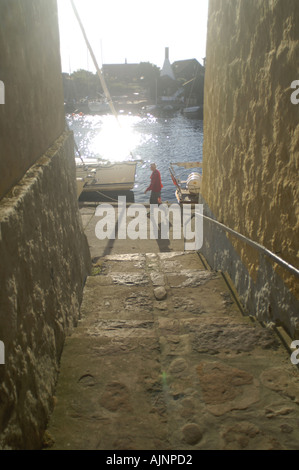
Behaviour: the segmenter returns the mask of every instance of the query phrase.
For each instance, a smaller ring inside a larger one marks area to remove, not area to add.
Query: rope
[[[118,202],[118,200],[112,198],[105,194],[104,194],[97,190],[96,193],[97,193],[102,196],[104,196],[104,197],[109,199],[115,202]]]

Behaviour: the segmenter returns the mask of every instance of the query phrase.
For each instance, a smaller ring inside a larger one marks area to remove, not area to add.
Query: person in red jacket
[[[156,167],[156,163],[152,163],[150,167],[151,171],[152,171],[151,178],[151,183],[147,189],[145,190],[145,194],[149,191],[151,191],[150,202],[150,204],[160,204],[161,202],[161,190],[163,187],[161,180],[161,176],[159,171]]]

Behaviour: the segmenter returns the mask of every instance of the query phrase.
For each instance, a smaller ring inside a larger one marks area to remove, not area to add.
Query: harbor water
[[[170,163],[193,161],[202,161],[203,135],[203,121],[184,117],[181,113],[167,117],[155,117],[151,115],[137,116],[125,114],[119,115],[118,120],[112,115],[67,115],[66,119],[69,127],[73,131],[76,143],[83,158],[99,158],[110,162],[123,161],[130,159],[138,159],[142,161],[137,166],[134,193],[135,202],[146,203],[149,199],[149,192],[145,196],[144,192],[150,183],[150,163],[155,162],[161,174],[163,187],[162,194],[162,201],[176,202],[175,187],[170,176],[169,167]],[[186,170],[179,167],[174,167],[177,177],[182,181],[186,180],[189,174],[194,171],[201,172],[202,170],[197,168]]]

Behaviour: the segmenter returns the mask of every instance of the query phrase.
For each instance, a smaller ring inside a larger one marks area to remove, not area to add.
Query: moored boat
[[[198,172],[192,172],[188,177],[186,181],[181,181],[176,175],[173,166],[174,165],[188,169],[197,169],[202,168],[202,162],[177,162],[175,163],[171,163],[169,169],[171,176],[173,182],[176,187],[175,194],[177,200],[179,204],[194,204],[198,203],[199,195],[201,191],[202,179],[202,175]]]
[[[82,192],[111,191],[128,191],[134,188],[135,181],[136,167],[139,161],[129,161],[110,163],[103,162],[96,159],[84,159],[76,158],[76,169],[77,191],[79,197]]]
[[[184,116],[188,117],[193,118],[203,119],[203,106],[191,106],[193,107],[189,107],[183,108],[183,112]]]
[[[96,100],[94,101],[89,101],[88,104],[88,108],[90,112],[95,113],[107,113],[111,110],[110,109],[108,102],[105,100],[98,101]]]

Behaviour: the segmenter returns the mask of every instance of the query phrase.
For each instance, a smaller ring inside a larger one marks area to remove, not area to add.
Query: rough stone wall
[[[5,84],[5,105],[0,105],[0,198],[15,184],[21,179],[24,173],[49,147],[60,136],[64,129],[63,98],[63,90],[61,80],[61,69],[59,51],[59,38],[56,0],[0,0],[0,80]]]
[[[5,365],[0,365],[0,446],[23,449],[35,448],[39,447],[52,404],[51,402],[57,377],[59,362],[66,334],[70,333],[78,318],[85,278],[89,270],[90,256],[77,207],[77,201],[73,152],[73,135],[65,132],[55,143],[28,171],[18,184],[2,200],[0,206],[0,290],[0,337],[5,346]]]
[[[299,268],[299,204],[298,168],[299,164],[299,106],[291,104],[291,83],[299,78],[298,66],[299,56],[299,1],[293,0],[210,0],[208,30],[205,89],[205,105],[203,179],[203,196],[210,214],[219,221],[264,246],[295,267]],[[211,244],[211,227],[205,226],[206,251],[213,265],[217,256],[217,264],[230,273],[251,313],[260,315],[260,319],[282,321],[292,335],[298,334],[298,279],[271,262],[262,262],[258,253],[230,236],[218,241],[218,247]],[[281,306],[280,289],[286,289],[289,300]],[[231,266],[222,262],[225,252],[232,253]],[[238,269],[232,260],[235,256],[241,263]],[[248,279],[241,288],[246,273]],[[268,268],[273,274],[269,278]]]
[[[5,82],[5,104],[0,106],[1,151],[0,160],[0,236],[0,340],[5,350],[5,364],[0,363],[0,448],[17,449],[35,449],[41,446],[42,438],[52,406],[52,399],[58,372],[60,358],[66,336],[77,322],[85,279],[90,270],[90,255],[78,208],[75,178],[74,143],[73,134],[65,130],[56,3],[52,0],[0,0],[0,79]]]

